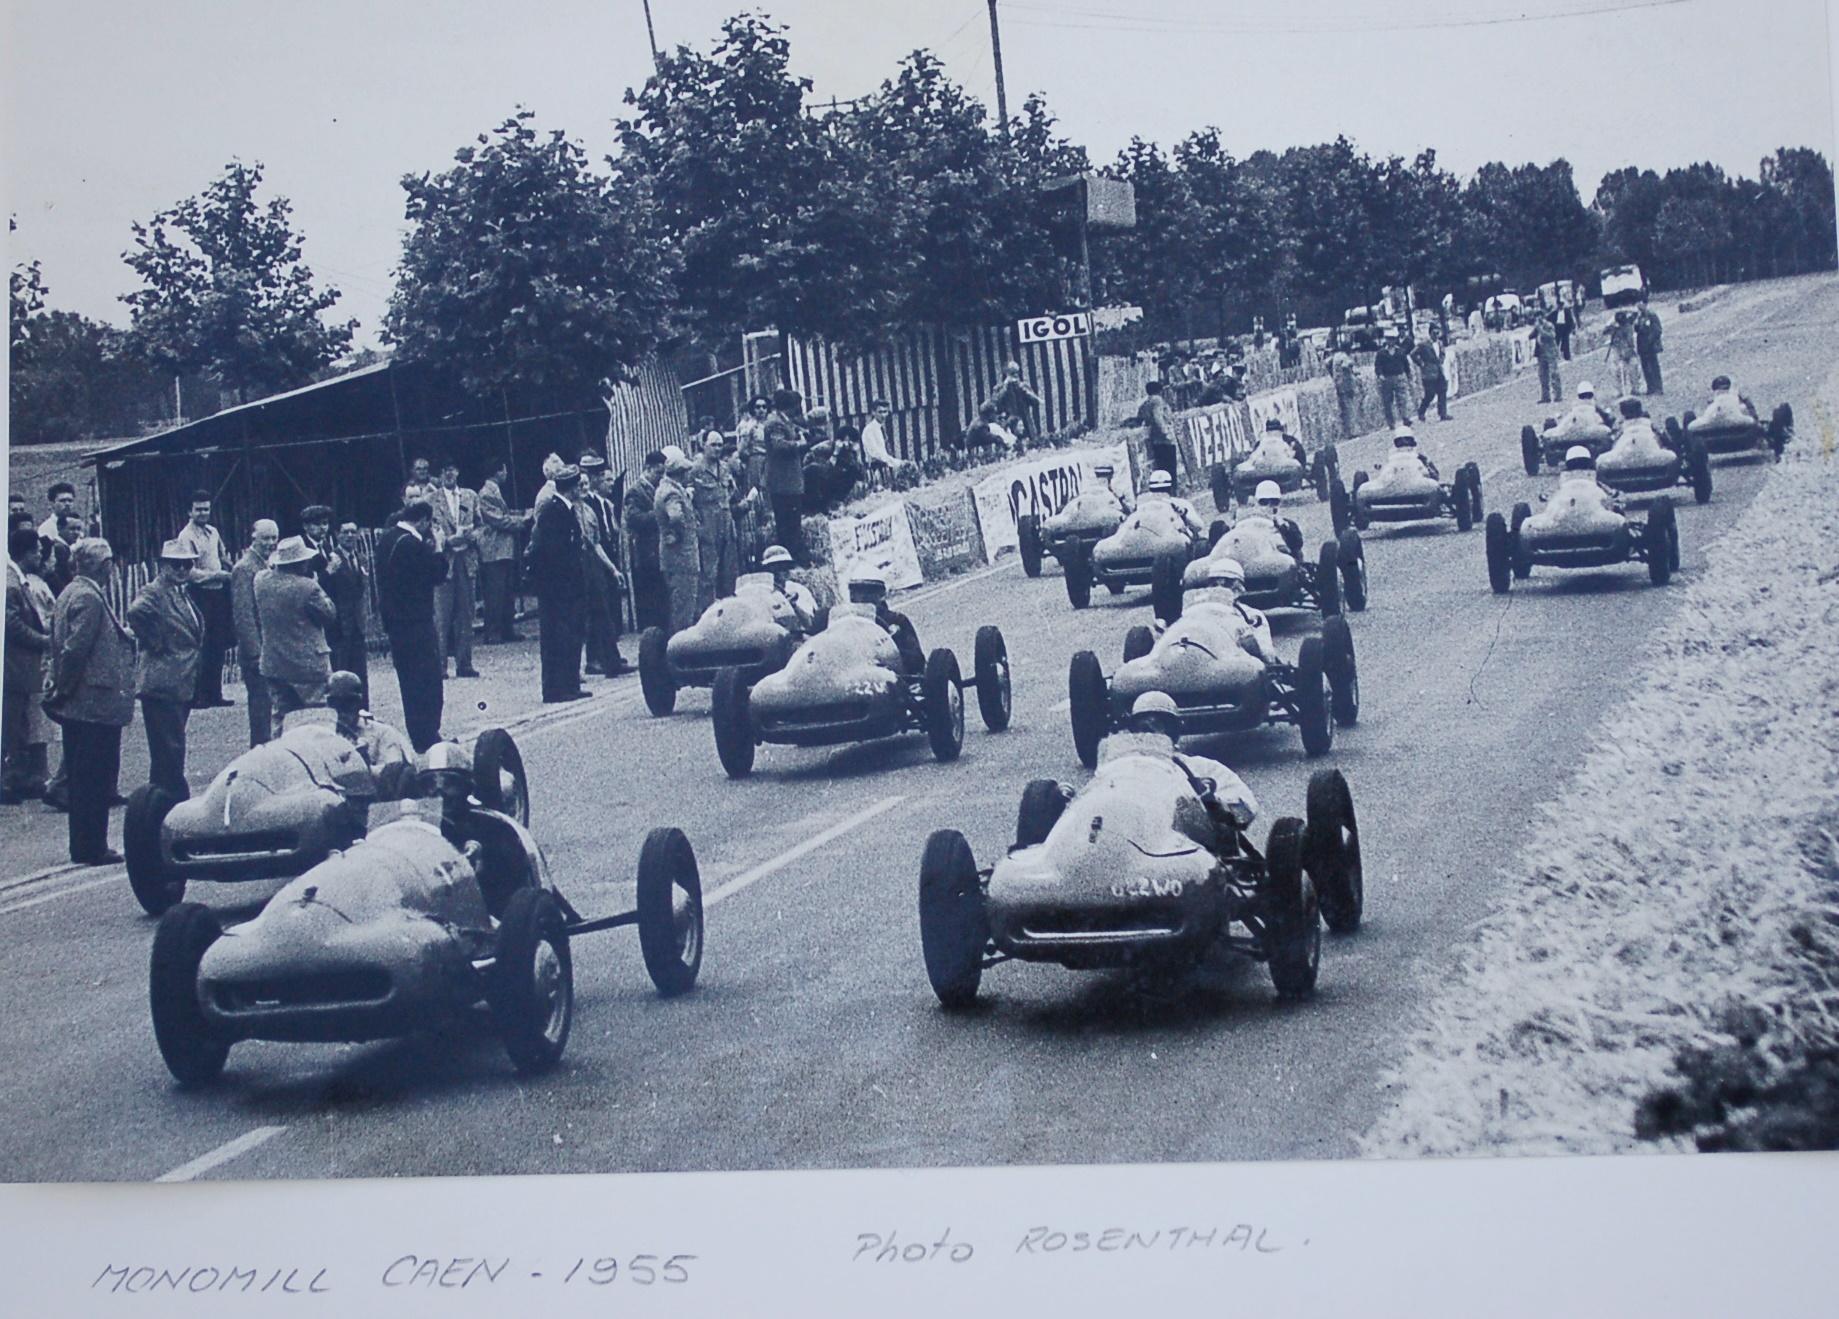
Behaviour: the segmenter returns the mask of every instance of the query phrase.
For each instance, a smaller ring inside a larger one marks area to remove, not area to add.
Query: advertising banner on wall
[[[1274,416],[1278,418],[1288,434],[1295,436],[1301,434],[1301,421],[1295,387],[1288,387],[1261,394],[1252,395],[1247,401],[1250,412],[1251,437],[1253,445],[1262,434],[1267,419]]]
[[[948,501],[932,503],[912,498],[905,503],[912,534],[922,569],[929,581],[984,562],[984,557],[972,499],[968,490],[958,489]]]
[[[1244,404],[1227,403],[1180,414],[1185,456],[1190,472],[1204,476],[1216,464],[1227,463],[1249,451],[1253,444],[1252,433],[1248,426],[1248,413]]]
[[[828,521],[834,571],[840,588],[858,575],[883,577],[891,591],[919,585],[923,577],[904,502],[897,499],[859,516],[837,516]]]
[[[985,480],[971,489],[988,561],[994,562],[1002,551],[1017,549],[1017,517],[1030,513],[1045,517],[1058,510],[1077,493],[1095,481],[1092,470],[1096,463],[1109,462],[1114,468],[1111,486],[1125,496],[1131,495],[1131,471],[1126,448],[1121,445],[1110,448],[1049,452]]]

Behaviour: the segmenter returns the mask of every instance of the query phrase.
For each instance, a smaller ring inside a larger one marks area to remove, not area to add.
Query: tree
[[[544,392],[591,394],[604,377],[619,381],[671,331],[675,262],[659,231],[643,180],[594,173],[583,148],[558,131],[540,135],[523,109],[455,154],[455,166],[443,174],[405,176],[407,233],[383,332],[410,359],[426,360],[455,375],[463,389],[477,397],[494,397],[513,384]]]
[[[161,417],[168,398],[169,382],[133,354],[122,332],[68,311],[51,310],[32,318],[29,352],[14,354],[9,386],[11,432],[14,443],[52,443],[140,433],[146,424]]]
[[[345,351],[356,323],[328,324],[321,317],[339,299],[337,288],[316,289],[311,271],[302,262],[302,239],[291,226],[291,204],[283,196],[258,205],[263,166],[232,161],[204,191],[134,227],[135,249],[123,257],[146,286],[122,297],[132,310],[132,336],[139,355],[169,374],[204,371],[241,402],[251,395],[294,387],[311,380],[315,372]]]
[[[1204,297],[1196,248],[1202,236],[1203,218],[1183,175],[1158,145],[1134,136],[1105,174],[1131,182],[1136,197],[1137,227],[1108,237],[1102,249],[1106,296],[1143,306],[1151,326],[1161,320],[1172,337],[1191,337],[1193,316]]]
[[[1731,229],[1716,200],[1710,197],[1673,196],[1663,203],[1657,215],[1654,230],[1654,247],[1675,279],[1688,279],[1703,283],[1714,277],[1714,257],[1730,244]]]
[[[30,263],[16,263],[9,273],[9,345],[12,370],[18,372],[31,338],[33,318],[43,310],[47,291],[43,282],[40,263],[36,260]],[[17,230],[17,222],[9,216],[9,233]]]
[[[1174,161],[1194,206],[1192,241],[1197,281],[1219,316],[1221,333],[1225,332],[1228,317],[1236,308],[1239,320],[1256,312],[1276,313],[1280,308],[1274,285],[1286,259],[1287,243],[1280,226],[1281,199],[1277,191],[1227,152],[1217,127],[1193,133],[1174,148]]]
[[[1835,229],[1834,175],[1823,154],[1809,148],[1782,148],[1761,162],[1759,171],[1761,186],[1780,199],[1779,222],[1798,269],[1830,268],[1839,262],[1839,238]]]

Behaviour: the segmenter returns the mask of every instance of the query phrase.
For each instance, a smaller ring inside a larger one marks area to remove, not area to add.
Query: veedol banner
[[[1251,396],[1247,401],[1250,410],[1252,443],[1262,436],[1266,419],[1275,416],[1280,420],[1286,433],[1299,437],[1301,432],[1301,420],[1296,391],[1293,386],[1265,393]]]
[[[1111,448],[1049,453],[982,481],[971,489],[988,561],[994,562],[1002,550],[1018,548],[1017,517],[1031,513],[1044,518],[1060,509],[1082,489],[1094,483],[1093,464],[1108,461],[1114,468],[1111,487],[1127,497],[1131,492],[1129,459],[1125,445]]]
[[[897,499],[858,517],[841,516],[830,518],[828,525],[834,572],[841,591],[857,575],[881,576],[891,591],[919,585],[923,577],[904,502]]]
[[[1181,414],[1180,419],[1186,439],[1191,473],[1206,474],[1217,464],[1226,464],[1248,452],[1252,446],[1251,432],[1247,426],[1245,405],[1238,403],[1228,403]]]

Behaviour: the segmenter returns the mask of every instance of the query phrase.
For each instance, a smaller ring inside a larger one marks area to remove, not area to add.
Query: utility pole
[[[987,0],[989,13],[999,119],[1005,143],[1010,140],[1010,126],[1006,100],[1005,80],[996,0]]]
[[[654,70],[661,75],[661,56],[657,45],[650,4],[650,0],[643,0],[643,6],[649,42],[654,63]]]

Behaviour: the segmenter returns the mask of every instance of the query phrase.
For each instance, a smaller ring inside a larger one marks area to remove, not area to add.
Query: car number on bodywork
[[[1134,877],[1129,879],[1113,882],[1110,887],[1111,896],[1119,898],[1148,898],[1179,897],[1183,890],[1183,882],[1180,878],[1165,879]]]

